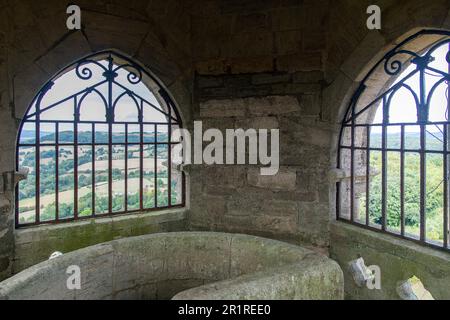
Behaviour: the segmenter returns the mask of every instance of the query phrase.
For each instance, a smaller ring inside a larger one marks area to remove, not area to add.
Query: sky
[[[75,69],[66,73],[56,80],[54,85],[50,91],[46,94],[41,103],[41,109],[45,109],[46,107],[63,99],[98,83],[106,79],[102,75],[103,71],[101,67],[93,64],[85,65],[91,69],[93,73],[92,78],[85,80],[79,78],[76,74]],[[86,121],[105,121],[105,110],[104,103],[98,94],[94,92],[86,97],[81,106],[80,111],[80,119]],[[123,85],[138,95],[160,108],[161,107],[154,95],[142,82],[135,85],[129,83],[127,79],[128,71],[120,69],[116,81]],[[116,121],[137,121],[138,110],[134,101],[128,95],[124,95],[119,101],[116,108]],[[73,120],[73,100],[58,105],[47,111],[42,112],[41,116],[41,120]],[[163,122],[167,122],[166,116],[148,105],[144,106],[144,121]],[[125,91],[115,84],[113,87],[113,101]],[[96,88],[107,98],[108,87],[106,83]],[[53,125],[41,123],[42,131],[53,131]],[[34,105],[28,113],[35,113]],[[100,61],[101,64],[106,65],[107,61]],[[81,98],[82,94],[77,97]]]
[[[403,88],[396,93],[392,100],[390,112],[390,123],[411,122],[416,122],[417,118],[417,113],[414,99],[409,91]],[[438,88],[433,95],[430,107],[430,121],[447,121],[446,111],[447,107],[447,95],[448,85],[444,81]],[[429,66],[448,73],[449,66],[446,60],[446,55],[449,50],[449,45],[445,44],[437,49],[433,55],[435,59]],[[427,70],[426,81],[426,91],[428,92],[441,77],[435,77],[433,72]],[[412,78],[405,82],[417,93],[419,92],[419,73]],[[393,85],[397,83],[417,67],[412,63],[401,75]],[[382,107],[379,106],[373,123],[382,123],[383,116]],[[419,128],[416,126],[406,127],[406,132],[418,132]],[[389,132],[400,132],[400,127],[394,127]],[[430,131],[438,132],[438,128],[429,128]],[[377,130],[374,128],[372,132],[381,133],[381,129]]]

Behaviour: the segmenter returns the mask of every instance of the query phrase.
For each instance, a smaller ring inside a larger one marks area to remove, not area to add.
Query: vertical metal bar
[[[74,219],[78,219],[78,160],[79,157],[78,152],[78,125],[79,117],[77,105],[77,97],[75,97],[74,100]]]
[[[109,136],[108,149],[108,212],[111,213],[112,211],[112,201],[113,187],[112,166],[112,154],[113,156],[112,149],[112,125],[111,121],[108,125],[109,131],[108,138]]]
[[[449,143],[448,138],[449,134],[448,113],[450,109],[450,101],[447,96],[447,122],[444,126],[444,138],[443,136],[444,144],[444,213],[443,211],[444,217],[444,248],[449,248],[449,188],[448,184],[449,174],[449,153],[448,155],[449,147]],[[450,93],[450,81],[447,81],[447,88]],[[448,65],[448,72],[450,75],[450,62]],[[449,44],[449,51],[450,49],[450,42]]]
[[[443,148],[444,152],[443,159],[444,163],[443,170],[444,180],[443,178],[444,184],[444,193],[443,206],[444,204],[443,213],[444,217],[443,218],[443,237],[444,247],[447,248],[449,247],[448,238],[448,225],[449,221],[448,220],[449,206],[448,199],[449,195],[448,180],[449,176],[448,175],[448,168],[449,170],[448,163],[449,158],[448,151],[448,134],[449,126],[444,124],[443,136],[443,140],[444,144]]]
[[[172,148],[171,142],[172,124],[172,109],[171,105],[169,101],[166,101],[167,104],[169,109],[169,114],[168,135],[168,207],[171,207],[172,203],[171,194],[172,190],[172,158],[171,154]]]
[[[184,172],[182,172],[182,206],[185,206],[186,204],[186,191],[185,187],[186,181],[186,177]]]
[[[139,196],[140,210],[143,210],[144,206],[143,201],[143,190],[144,172],[143,168],[144,146],[144,135],[143,114],[143,110],[144,104],[143,106],[143,102],[141,99],[139,119],[140,123],[140,177],[139,184],[140,182]]]
[[[124,205],[125,211],[128,211],[128,124],[125,124],[125,167],[124,171],[125,184],[124,188],[125,192],[125,200],[124,198],[125,203]]]
[[[370,147],[371,142],[370,138],[371,126],[367,126],[366,133],[367,139],[366,144],[367,142],[366,151],[366,226],[370,226],[370,173],[371,175],[370,168],[370,156],[371,152]]]
[[[154,178],[155,200],[154,198],[155,204],[155,208],[158,208],[158,202],[157,204],[158,194],[157,176],[158,170],[157,156],[158,150],[158,143],[157,145],[158,140],[158,136],[157,127],[158,127],[155,123],[154,128],[155,135],[154,154]]]
[[[383,117],[384,117],[382,129],[382,230],[385,231],[387,230],[387,149],[386,151],[387,145],[387,126],[389,122],[389,112],[388,107],[386,103],[386,99],[384,96],[383,101]]]
[[[92,211],[91,215],[94,217],[96,215],[96,211],[95,204],[96,206],[95,191],[95,161],[96,157],[95,142],[95,123],[92,123],[92,135],[91,139],[92,157],[92,182],[91,180],[92,188],[92,195],[91,193],[92,199]]]
[[[17,229],[20,223],[19,218],[20,220],[19,207],[19,183],[17,183],[15,187],[15,226]],[[20,166],[19,160],[20,148],[20,135],[18,138],[18,145],[17,145],[15,154],[16,156],[16,171],[18,171]],[[22,131],[23,125],[22,123],[20,131],[21,129]],[[35,169],[35,173],[36,175],[36,171]]]
[[[37,101],[36,106],[36,127],[35,125],[36,132],[35,143],[36,141],[35,160],[35,178],[36,182],[35,199],[35,223],[39,225],[40,219],[40,105],[43,93],[42,92]]]
[[[405,127],[403,124],[401,127],[401,151],[400,155],[401,159],[400,168],[400,207],[401,213],[400,217],[401,221],[401,235],[405,237],[405,150]]]
[[[56,142],[55,151],[55,220],[58,221],[59,219],[59,123],[55,123],[55,144]]]
[[[420,145],[421,143],[420,158],[420,216],[420,239],[422,242],[426,241],[426,195],[426,156],[425,149],[426,145],[425,132],[425,124],[420,125],[421,130]]]
[[[350,217],[351,222],[354,222],[355,215],[354,211],[355,201],[355,163],[354,165],[355,157],[355,116],[354,118],[355,112],[355,105],[352,105],[352,112],[351,133],[351,141],[350,170],[351,171],[350,178]]]
[[[108,59],[108,69],[110,73],[108,77],[108,101],[107,118],[109,131],[108,160],[108,184],[109,182],[108,189],[108,212],[111,213],[112,211],[112,185],[113,181],[112,176],[112,123],[114,119],[113,105],[112,98],[113,70],[113,59],[111,54]]]
[[[426,146],[426,128],[425,124],[427,121],[426,99],[425,76],[424,69],[420,69],[420,109],[418,113],[419,114],[420,132],[420,241],[425,242],[426,240],[426,152],[425,154]]]
[[[336,181],[336,195],[335,199],[336,213],[336,220],[339,221],[340,219],[340,213],[341,199],[340,195],[341,181]],[[337,157],[337,168],[340,169],[341,169],[341,141],[339,141],[339,145]],[[342,136],[342,132],[343,128],[341,128],[341,138]],[[183,189],[184,187],[184,182],[183,184]],[[184,177],[184,172],[183,175]]]

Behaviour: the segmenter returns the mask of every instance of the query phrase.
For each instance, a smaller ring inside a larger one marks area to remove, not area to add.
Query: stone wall
[[[13,232],[14,218],[11,214],[13,206],[13,194],[11,188],[6,189],[6,184],[4,180],[4,173],[13,171],[12,165],[14,162],[16,121],[12,118],[13,110],[10,101],[10,84],[8,74],[8,64],[7,53],[8,47],[6,41],[8,36],[9,24],[4,4],[0,4],[0,117],[2,121],[0,125],[0,222],[0,280],[9,275],[11,270],[12,253],[14,246],[14,236]]]
[[[16,133],[20,120],[36,92],[59,69],[84,55],[103,49],[114,49],[136,59],[161,79],[177,103],[186,127],[192,128],[194,119],[204,121],[204,128],[232,129],[237,128],[280,128],[281,171],[277,177],[265,178],[257,175],[257,166],[190,167],[188,181],[189,225],[192,230],[220,230],[255,234],[327,248],[330,244],[328,221],[334,216],[335,191],[328,174],[335,164],[339,124],[354,90],[373,62],[384,54],[397,41],[423,28],[450,28],[448,0],[370,1],[340,0],[146,0],[121,1],[111,0],[81,0],[77,2],[82,8],[83,31],[69,32],[65,27],[67,1],[55,0],[40,2],[7,0],[0,4],[0,173],[14,171]],[[10,273],[14,247],[14,202],[12,190],[0,194],[0,279]],[[379,4],[382,9],[382,31],[369,31],[366,27],[366,9],[369,4]]]
[[[258,166],[239,166],[231,165],[200,167],[194,166],[191,171],[191,204],[189,220],[192,229],[242,232],[273,237],[297,243],[305,243],[323,247],[328,246],[328,185],[330,129],[326,122],[321,120],[321,83],[323,76],[320,71],[307,72],[246,75],[233,75],[221,77],[197,76],[196,87],[199,109],[194,118],[203,122],[203,130],[210,128],[219,128],[225,137],[225,129],[280,129],[280,172],[275,176],[262,176]]]
[[[194,168],[191,173],[191,208],[189,217],[190,227],[195,230],[218,230],[248,233],[272,237],[288,241],[324,247],[328,245],[328,182],[330,132],[328,124],[324,122],[321,104],[321,92],[324,80],[323,68],[326,49],[326,37],[328,9],[328,1],[210,1],[194,17],[192,23],[192,58],[196,74],[194,108],[194,119],[203,121],[204,130],[209,128],[228,129],[280,129],[280,173],[273,177],[261,177],[257,166],[220,166],[204,168],[200,167]]]
[[[191,92],[190,51],[189,38],[186,33],[190,28],[190,18],[184,7],[184,3],[176,1],[159,1],[139,0],[126,2],[120,1],[76,1],[82,9],[82,30],[74,32],[66,29],[66,8],[71,1],[52,0],[43,2],[21,1],[7,1],[0,2],[0,178],[5,173],[15,171],[15,144],[20,121],[37,92],[57,71],[88,54],[105,49],[113,49],[135,59],[161,79],[177,103],[184,121],[189,122],[191,118]],[[14,207],[13,188],[9,188],[6,192],[0,191],[0,279],[9,276],[14,255]],[[69,244],[73,239],[66,238]]]
[[[414,276],[420,279],[426,289],[430,292],[434,299],[441,300],[450,300],[450,293],[448,289],[450,285],[450,257],[447,253],[425,247],[408,241],[395,238],[391,236],[370,231],[346,224],[334,222],[331,226],[331,240],[332,244],[330,252],[331,258],[339,263],[344,273],[346,299],[379,300],[399,300],[400,297],[397,292],[397,287],[403,282]],[[364,259],[366,266],[378,266],[380,270],[381,290],[371,290],[364,286],[360,287],[356,285],[349,270],[349,263],[360,257]]]

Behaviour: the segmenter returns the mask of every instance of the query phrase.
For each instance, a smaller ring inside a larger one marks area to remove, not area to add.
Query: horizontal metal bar
[[[70,100],[74,99],[78,96],[104,84],[108,81],[107,80],[103,80],[103,81],[89,87],[67,97],[44,108],[41,107],[39,112],[41,113],[50,110],[50,109]],[[37,112],[27,115],[27,119],[31,117],[36,116]]]
[[[413,123],[409,122],[389,123],[383,124],[379,123],[373,124],[356,124],[353,126],[357,127],[362,127],[369,128],[373,127],[377,128],[384,127],[398,127],[403,126],[408,127],[416,127],[422,125],[430,126],[441,125],[446,125],[450,124],[450,121],[440,121],[438,122],[424,122],[426,123],[420,122],[415,122]],[[344,124],[343,127],[346,128],[351,128],[352,126],[351,124]]]
[[[40,123],[57,124],[55,123],[66,124],[75,124],[73,123],[82,124],[91,124],[106,125],[110,123],[106,121],[85,121],[79,120],[81,121],[69,120],[39,120]],[[138,122],[131,122],[115,121],[111,123],[113,124],[111,125],[139,125],[142,123]],[[142,122],[143,125],[157,125],[164,126],[169,125],[169,122]],[[24,120],[23,123],[35,123],[38,121],[34,120]],[[171,122],[170,124],[173,126],[179,126],[181,125],[177,122]]]
[[[42,144],[38,145],[32,144],[19,144],[18,147],[22,147],[27,148],[40,146],[43,147],[49,147],[64,146],[68,147],[75,146],[75,144],[73,143],[60,143],[56,144],[55,143],[51,144]],[[178,145],[183,144],[180,142],[144,142],[144,145]],[[112,142],[112,145],[123,146],[127,145],[130,146],[136,145],[139,146],[140,142],[131,142],[127,143],[119,142]],[[78,143],[77,146],[92,146],[92,143]],[[109,143],[94,143],[95,146],[109,146]]]
[[[136,92],[131,91],[127,88],[121,84],[115,81],[113,81],[114,83],[123,89],[129,91],[139,99],[146,103],[150,106],[157,111],[161,113],[165,116],[171,118],[175,121],[178,121],[178,119],[174,117],[173,117],[168,113],[163,110],[162,110],[144,98],[138,94],[134,93]],[[168,106],[169,108],[171,107],[169,106]]]
[[[395,152],[402,153],[400,152],[409,153],[421,153],[421,149],[404,149],[402,150],[401,148],[397,149],[389,148],[384,149],[382,148],[374,148],[358,147],[354,147],[354,150],[360,150],[364,151],[368,150],[373,151],[378,151],[382,152],[384,151],[391,152]],[[442,155],[443,154],[450,154],[450,151],[444,152],[445,151],[431,150],[425,150],[425,153],[434,154],[438,154]],[[353,148],[349,146],[340,146],[341,149],[345,149],[350,150]]]
[[[121,215],[123,216],[137,214],[143,214],[158,211],[168,210],[171,209],[184,208],[185,204],[178,204],[180,205],[175,205],[163,207],[153,208],[146,208],[142,210],[139,209],[135,210],[116,212],[101,214],[97,214],[93,216],[88,216],[84,217],[61,219],[57,221],[56,220],[42,221],[38,223],[34,223],[18,224],[18,228],[24,228],[47,224],[49,225],[65,223],[85,220],[99,218],[106,218]]]
[[[384,99],[390,93],[395,91],[401,88],[406,81],[415,75],[418,71],[417,69],[416,69],[407,76],[404,77],[401,82],[398,83],[393,86],[375,99],[369,104],[361,109],[359,112],[355,113],[353,117],[349,117],[351,118],[344,122],[348,123],[357,118],[366,111],[378,103],[381,103],[382,99]]]
[[[340,222],[344,223],[363,228],[364,229],[377,232],[378,233],[387,235],[392,236],[396,238],[404,240],[411,241],[417,244],[446,252],[450,252],[450,248],[445,248],[444,246],[440,246],[426,241],[422,241],[413,237],[403,236],[399,233],[394,233],[388,230],[384,231],[380,229],[371,226],[367,226],[364,224],[357,223],[340,217],[337,220]]]

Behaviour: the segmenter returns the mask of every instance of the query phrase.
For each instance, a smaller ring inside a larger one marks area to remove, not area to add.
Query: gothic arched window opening
[[[63,70],[40,90],[23,118],[18,137],[16,162],[17,168],[28,168],[28,178],[20,182],[16,190],[16,227],[61,222],[118,214],[139,212],[184,206],[184,175],[179,169],[172,156],[172,150],[178,142],[172,140],[171,133],[182,126],[179,114],[170,96],[157,79],[133,61],[118,53],[107,51],[94,54],[80,60]]]
[[[449,229],[450,123],[449,119],[450,51],[450,32],[435,30],[423,30],[402,42],[389,52],[374,66],[363,80],[351,101],[342,125],[338,156],[338,167],[343,170],[343,179],[337,183],[337,219],[370,229],[383,232],[431,246],[448,250],[449,246]]]

